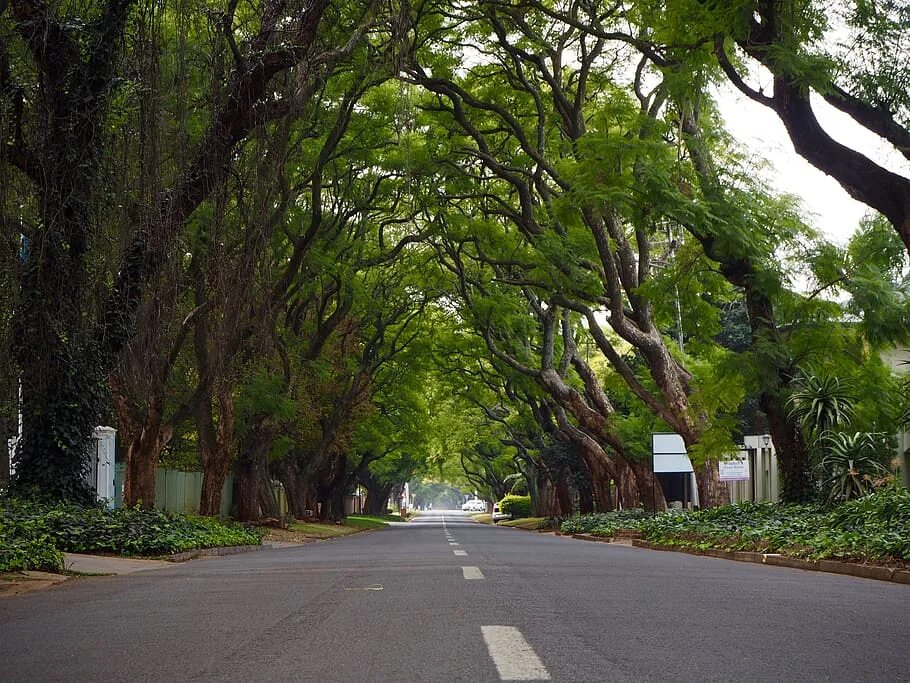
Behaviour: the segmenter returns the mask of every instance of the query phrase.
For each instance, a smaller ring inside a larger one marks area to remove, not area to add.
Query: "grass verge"
[[[547,518],[543,517],[529,517],[499,522],[499,526],[506,526],[532,530],[535,530],[541,528]]]

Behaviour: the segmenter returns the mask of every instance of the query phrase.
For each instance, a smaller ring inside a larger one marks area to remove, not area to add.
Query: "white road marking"
[[[457,549],[453,551],[454,555],[459,556],[466,556],[469,554],[464,550]]]
[[[450,541],[449,544],[451,546],[457,546],[461,545],[459,543]]]
[[[509,626],[491,626],[481,626],[484,639],[491,657],[502,680],[514,681],[519,680],[550,680],[550,675],[539,658],[517,628]]]
[[[472,580],[485,579],[485,577],[481,571],[478,567],[470,566],[464,566],[462,567],[464,579],[468,580]]]

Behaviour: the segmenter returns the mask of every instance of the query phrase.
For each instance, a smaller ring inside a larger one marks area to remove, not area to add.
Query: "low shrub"
[[[643,520],[647,519],[654,514],[637,508],[633,509],[578,515],[562,520],[559,529],[565,533],[582,533],[606,537],[613,536],[616,530],[622,528],[638,528]]]
[[[506,495],[499,503],[500,511],[505,514],[510,514],[513,519],[525,518],[531,516],[531,501],[530,496]]]
[[[109,552],[128,556],[169,554],[193,549],[261,543],[262,531],[205,517],[193,517],[137,508],[110,509],[99,507],[85,508],[68,504],[48,505],[27,501],[9,499],[0,501],[0,527],[5,547],[28,542],[36,559],[19,568],[37,568],[36,562],[46,562],[54,556],[39,554],[39,542],[58,552]],[[23,557],[21,550],[15,557]]]
[[[885,490],[830,508],[814,505],[782,505],[771,503],[747,503],[695,511],[674,511],[643,520],[638,527],[644,538],[652,542],[706,549],[713,548],[783,553],[788,555],[815,559],[834,558],[867,561],[910,561],[910,490],[895,488]]]
[[[45,535],[41,534],[34,536],[18,536],[13,533],[13,528],[7,525],[0,524],[0,572],[31,570],[38,570],[54,572],[58,571],[62,568],[63,560],[63,554],[54,546],[53,541]]]

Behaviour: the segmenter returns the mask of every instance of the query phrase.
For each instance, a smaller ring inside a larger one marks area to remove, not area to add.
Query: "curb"
[[[613,541],[613,537],[608,537],[596,536],[588,534],[571,534],[571,538],[582,540],[596,542],[600,542],[609,543]]]
[[[171,562],[182,562],[206,556],[224,556],[266,550],[272,550],[271,545],[246,545],[242,546],[232,546],[209,548],[187,551],[166,556],[161,559]]]
[[[632,546],[650,550],[676,552],[736,561],[747,562],[811,571],[817,571],[910,585],[910,570],[898,569],[875,565],[868,565],[832,560],[809,560],[770,553],[762,553],[742,551],[732,551],[717,549],[708,549],[702,550],[669,545],[661,545],[638,539],[632,539]]]

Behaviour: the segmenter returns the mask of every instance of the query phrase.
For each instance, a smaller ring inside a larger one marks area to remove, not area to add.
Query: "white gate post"
[[[95,464],[94,468],[95,474],[94,481],[89,482],[96,491],[98,500],[104,500],[108,507],[113,507],[115,494],[114,482],[116,429],[105,426],[98,426],[92,431],[92,436],[95,446],[94,452]]]

